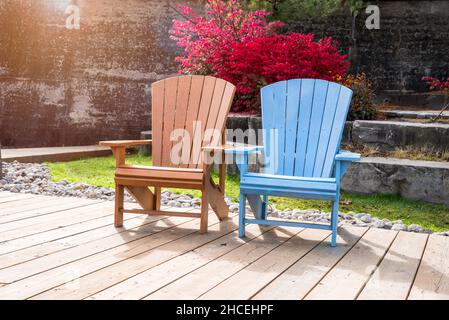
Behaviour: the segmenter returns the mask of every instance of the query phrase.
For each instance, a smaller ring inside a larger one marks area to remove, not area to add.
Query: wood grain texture
[[[444,300],[449,300],[449,238],[443,236],[431,235],[426,246],[426,249],[419,267],[418,271],[410,293],[408,299],[413,300],[429,300],[433,299]]]
[[[349,227],[340,230],[337,240],[337,248],[330,247],[330,236],[301,259],[281,274],[273,281],[255,295],[252,299],[258,300],[277,299],[299,300],[304,298],[319,282],[357,242],[366,232],[367,228]]]
[[[224,198],[224,165],[220,170],[220,183],[218,187],[210,178],[210,171],[205,171],[202,161],[202,146],[219,146],[222,142],[222,135],[226,121],[234,96],[235,86],[226,81],[212,77],[186,75],[173,77],[156,82],[152,85],[152,105],[153,167],[126,165],[125,158],[126,144],[122,143],[102,142],[112,147],[116,160],[116,166],[115,181],[116,185],[115,226],[121,228],[123,221],[123,213],[137,213],[169,215],[173,216],[173,213],[160,211],[160,196],[161,188],[201,189],[203,196],[201,204],[203,211],[201,215],[191,215],[201,218],[201,229],[203,233],[207,232],[209,207],[210,203],[219,218],[223,219],[227,216],[228,210],[224,201],[218,198]],[[124,208],[123,193],[125,187],[143,209],[139,211],[135,209],[129,210]],[[155,194],[148,187],[154,188]]]
[[[306,300],[323,299],[333,300],[340,299],[354,300],[358,295],[372,274],[374,272],[396,236],[395,232],[379,229],[370,229],[333,269],[327,274],[305,298]]]
[[[306,79],[293,79],[288,81],[281,81],[267,86],[261,89],[262,109],[262,118],[263,128],[267,130],[274,130],[276,136],[271,139],[264,138],[265,158],[270,159],[266,172],[281,175],[312,177],[331,177],[334,158],[339,148],[344,124],[351,101],[352,91],[345,87],[338,84],[322,80]]]
[[[391,246],[386,255],[361,292],[357,299],[364,300],[386,300],[403,300],[407,298],[419,266],[428,236],[427,234],[400,232]]]
[[[190,299],[203,298],[220,299],[228,296],[255,299],[279,299],[328,298],[333,295],[338,299],[354,298],[354,293],[362,289],[362,294],[371,292],[386,299],[448,299],[447,280],[449,247],[447,237],[432,235],[427,239],[428,235],[400,232],[387,251],[388,242],[397,235],[393,231],[344,226],[339,228],[338,247],[330,247],[329,231],[252,225],[248,225],[245,239],[238,238],[237,229],[238,217],[234,214],[227,222],[220,222],[214,214],[208,218],[210,232],[199,236],[200,220],[192,218],[137,215],[128,214],[124,219],[123,227],[116,229],[111,223],[114,204],[110,202],[86,205],[83,199],[69,199],[79,203],[81,207],[20,220],[26,225],[14,229],[15,236],[3,242],[0,248],[0,299],[99,299],[103,298],[126,299]],[[35,196],[36,203],[48,201],[48,208],[43,205],[38,210],[50,211],[50,207],[57,208],[56,201],[49,201],[47,197]],[[161,207],[161,210],[173,211],[183,214],[200,212],[194,209]],[[23,214],[32,209],[26,204]],[[368,265],[378,265],[373,274],[373,268]],[[20,200],[15,205],[20,209]],[[33,224],[25,223],[30,218]]]

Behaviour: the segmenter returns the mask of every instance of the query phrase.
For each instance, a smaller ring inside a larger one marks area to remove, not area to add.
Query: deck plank
[[[73,225],[56,229],[22,238],[15,239],[5,243],[0,244],[0,269],[18,264],[79,245],[115,234],[125,232],[159,220],[165,218],[164,216],[138,217],[129,217],[124,220],[124,226],[121,228],[115,228],[112,224],[112,216],[108,216],[83,222]]]
[[[145,252],[153,252],[160,257],[169,254],[178,255],[177,249],[181,246],[179,242],[164,250],[164,245],[179,239],[183,239],[188,235],[198,232],[199,223],[199,219],[190,219],[182,217],[171,217],[160,221],[164,221],[164,225],[154,226],[153,228],[144,230],[136,230],[136,234],[142,234],[138,239],[132,235],[123,234],[122,244],[111,248],[82,256],[78,255],[76,259],[72,259],[71,262],[49,270],[40,272],[31,277],[20,280],[3,288],[0,288],[0,298],[3,297],[19,299],[27,299],[49,290],[62,284],[68,283],[67,286],[79,286],[79,280],[84,276],[108,266],[133,257]],[[218,223],[218,219],[211,217],[211,221]],[[132,272],[133,268],[127,268],[124,272]],[[212,236],[214,233],[209,233],[205,238]],[[127,241],[127,238],[134,238],[134,241]],[[197,233],[194,238],[201,239]],[[74,248],[81,248],[83,245]]]
[[[27,199],[39,197],[37,195],[27,194],[15,193],[13,194],[8,194],[7,196],[0,198],[0,204],[2,204],[12,202],[16,202]]]
[[[104,251],[131,243],[132,246],[137,244],[136,240],[143,239],[149,236],[172,228],[180,224],[190,221],[191,219],[187,218],[175,217],[171,219],[169,218],[162,219],[146,225],[140,226],[125,233],[118,233],[70,248],[48,255],[0,270],[0,282],[5,283],[11,283],[45,271],[86,257]]]
[[[146,291],[157,285],[161,282],[164,283],[170,281],[170,278],[177,272],[188,273],[190,265],[176,263],[193,254],[200,255],[197,257],[198,263],[205,258],[204,254],[219,254],[223,251],[232,249],[233,243],[230,238],[235,236],[237,217],[229,221],[232,223],[219,224],[217,220],[212,218],[209,222],[209,233],[206,235],[198,235],[197,231],[191,233],[187,236],[161,246],[156,250],[147,251],[106,267],[75,280],[71,283],[67,283],[36,296],[32,299],[83,299],[88,298],[118,283],[129,281],[129,279],[137,275],[150,274],[152,281],[139,282],[134,280],[131,291],[136,292],[143,286]],[[193,225],[197,229],[199,221],[196,221]],[[102,298],[102,293],[93,298]],[[176,266],[174,269],[168,266]],[[73,285],[77,283],[76,287]]]
[[[85,206],[103,202],[105,201],[97,200],[80,199],[78,200],[56,199],[56,201],[46,201],[42,203],[31,205],[28,209],[24,210],[14,210],[18,208],[16,207],[11,210],[9,210],[0,216],[0,225],[15,221],[29,219],[37,217],[51,214],[66,210],[80,208]]]
[[[91,297],[91,299],[103,299],[107,297],[121,298],[119,299],[130,298],[141,299],[145,297],[170,283],[184,276],[189,275],[196,269],[201,267],[222,256],[240,247],[249,241],[272,229],[271,227],[265,227],[259,228],[255,226],[250,226],[247,230],[247,237],[245,240],[238,238],[237,230],[231,233],[194,250],[155,267],[119,285]],[[127,290],[132,280],[140,285],[133,286],[132,290]],[[186,294],[190,294],[190,290],[183,290]]]
[[[306,229],[279,246],[256,261],[230,277],[199,297],[200,300],[219,299],[242,299],[246,300],[251,298],[289,267],[309,252],[321,242],[329,235],[329,231],[313,229]]]
[[[14,201],[12,202],[0,203],[0,217],[16,213],[27,212],[35,209],[44,208],[48,206],[52,203],[64,202],[65,198],[61,198],[51,197],[42,202],[40,198],[32,198],[20,200],[20,202]]]
[[[75,223],[76,224],[68,224],[59,228],[48,230],[41,232],[2,242],[0,242],[0,256],[17,251],[36,246],[40,244],[49,245],[53,245],[58,240],[66,247],[71,246],[72,244],[76,245],[120,232],[148,223],[165,218],[165,216],[151,216],[136,214],[127,214],[124,219],[126,221],[126,226],[120,228],[116,228],[111,224],[113,218],[110,214],[105,216]],[[167,210],[176,211],[180,209],[163,206],[161,210]],[[40,250],[32,252],[32,255],[40,254]],[[109,206],[106,202],[104,206]],[[0,269],[2,264],[0,260]],[[111,207],[111,214],[113,210]],[[39,248],[42,249],[41,245]]]
[[[284,243],[297,234],[302,232],[304,229],[282,228],[276,228],[267,232],[233,251],[219,258],[200,268],[149,296],[145,299],[160,299],[162,296],[171,295],[173,299],[183,299],[181,292],[177,291],[177,288],[182,287],[186,289],[184,292],[186,299],[195,299],[249,265]]]
[[[357,298],[361,300],[402,300],[406,299],[415,277],[428,237],[428,234],[422,234],[406,232],[399,232],[396,238],[379,266],[373,274]]]
[[[433,300],[440,299],[449,300],[449,237],[434,235],[430,235],[416,278],[414,282],[408,299],[413,300]]]
[[[69,225],[110,215],[113,209],[113,204],[109,202],[101,202],[81,207],[58,211],[48,215],[44,215],[43,217],[37,216],[29,219],[11,222],[0,225],[0,242],[6,241],[23,237],[30,235],[39,233]]]
[[[356,298],[366,283],[381,261],[396,236],[396,232],[380,229],[370,229],[349,252],[345,255],[343,259],[335,265],[332,269],[305,298],[307,300],[352,300]]]
[[[270,300],[284,299],[292,300],[303,299],[316,285],[360,239],[367,231],[367,228],[353,227],[346,226],[339,229],[337,240],[337,248],[330,247],[330,237],[329,237],[305,256],[289,268],[252,298],[255,300]]]
[[[449,237],[346,226],[339,228],[338,246],[331,249],[329,231],[251,225],[247,226],[247,237],[241,240],[237,235],[237,216],[233,215],[229,221],[221,222],[211,213],[209,221],[209,234],[198,235],[199,219],[188,217],[169,217],[126,214],[123,228],[113,227],[113,202],[73,198],[61,198],[4,192],[0,192],[0,299],[261,299],[442,299],[449,300]],[[171,211],[198,211],[191,208],[170,208]]]

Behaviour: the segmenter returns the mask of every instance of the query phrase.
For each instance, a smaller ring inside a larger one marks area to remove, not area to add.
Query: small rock
[[[233,204],[229,207],[229,211],[234,212],[238,212],[239,210],[239,205],[237,204]]]
[[[361,217],[360,220],[365,223],[371,223],[372,221],[372,217],[369,215],[365,215]]]
[[[407,230],[410,232],[414,232],[419,233],[423,232],[424,229],[420,226],[415,224],[412,224],[408,226]]]
[[[381,229],[385,227],[385,222],[382,220],[375,220],[372,225],[373,225],[373,227],[377,228],[381,228]]]
[[[395,223],[391,228],[391,230],[396,231],[403,231],[407,230],[407,228],[404,224],[400,223]]]
[[[358,213],[360,214],[356,214],[355,217],[356,218],[360,220],[367,214],[363,213]]]

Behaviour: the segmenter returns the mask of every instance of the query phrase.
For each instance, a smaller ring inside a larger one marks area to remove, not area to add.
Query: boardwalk
[[[0,299],[315,299],[449,299],[449,238],[445,237],[356,227],[340,227],[337,249],[329,247],[329,231],[319,230],[262,227],[255,225],[247,226],[247,239],[241,240],[236,235],[237,219],[234,215],[228,222],[219,223],[211,213],[209,221],[209,234],[198,235],[199,220],[187,218],[126,215],[123,229],[113,228],[113,202],[68,198],[53,198],[41,196],[6,193],[0,193]]]

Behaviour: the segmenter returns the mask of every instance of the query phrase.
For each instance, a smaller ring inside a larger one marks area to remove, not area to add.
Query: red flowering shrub
[[[426,76],[422,78],[422,80],[428,83],[430,91],[431,90],[439,91],[442,93],[448,96],[449,96],[449,77],[445,80],[439,80],[439,79],[432,77]]]
[[[247,112],[258,112],[260,107],[259,90],[262,86],[278,81],[296,78],[316,78],[328,80],[334,80],[346,72],[348,65],[345,55],[340,55],[331,38],[314,41],[314,35],[294,33],[286,35],[278,35],[274,32],[283,24],[279,22],[269,23],[265,20],[269,14],[263,10],[246,13],[238,4],[237,0],[230,0],[226,2],[219,0],[208,0],[210,7],[204,18],[194,14],[191,8],[185,7],[180,7],[187,21],[174,21],[174,28],[170,31],[172,39],[176,40],[178,45],[184,48],[185,55],[176,59],[181,65],[181,73],[212,75],[222,78],[235,84],[237,88],[236,99],[233,110]]]
[[[178,6],[185,19],[184,21],[173,21],[173,29],[169,31],[171,35],[171,39],[175,40],[180,47],[184,48],[185,55],[176,59],[181,65],[180,72],[186,72],[200,74],[213,74],[216,66],[220,64],[226,59],[226,55],[232,45],[236,43],[250,41],[257,38],[265,36],[273,35],[275,30],[284,25],[280,22],[267,22],[266,17],[271,14],[264,10],[259,10],[248,13],[244,11],[237,0],[230,0],[226,1],[216,0],[208,0],[209,7],[204,17],[196,15],[190,7],[182,6]]]
[[[215,71],[217,76],[236,84],[238,96],[234,111],[245,111],[258,109],[258,96],[260,87],[274,82],[296,78],[317,78],[327,80],[335,80],[337,76],[344,74],[348,66],[344,56],[339,54],[330,37],[314,42],[314,35],[308,34],[291,33],[287,35],[274,35],[270,37],[263,37],[250,41],[232,45],[227,58],[223,64],[216,66]]]

